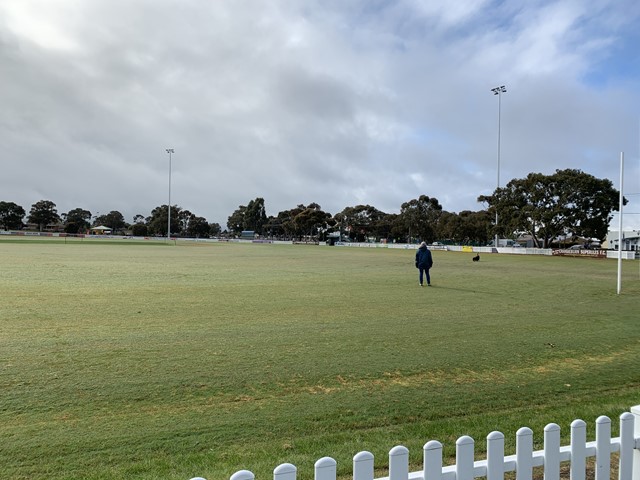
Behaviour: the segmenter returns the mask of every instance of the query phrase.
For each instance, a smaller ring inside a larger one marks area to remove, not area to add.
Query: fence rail
[[[533,480],[534,468],[543,467],[545,480],[560,480],[561,464],[569,462],[570,480],[585,480],[587,475],[587,459],[594,458],[594,480],[611,480],[611,453],[618,453],[618,480],[640,480],[640,404],[621,415],[619,419],[619,437],[611,438],[611,419],[603,415],[595,420],[596,432],[595,441],[587,442],[586,423],[578,418],[570,424],[570,445],[561,446],[561,428],[553,422],[544,427],[543,450],[534,451],[533,431],[525,426],[516,431],[516,451],[514,455],[505,456],[505,437],[500,431],[491,432],[486,439],[487,454],[485,460],[475,460],[475,440],[468,436],[462,436],[456,442],[456,464],[443,467],[443,445],[434,439],[423,446],[423,469],[415,472],[409,472],[409,450],[402,445],[390,449],[388,477],[374,477],[374,455],[366,451],[360,452],[353,457],[353,480],[472,480],[482,476],[489,480],[504,480],[504,473],[515,472],[515,480]],[[314,480],[337,480],[337,463],[332,457],[323,457],[316,462],[314,468]],[[284,463],[274,469],[273,480],[297,480],[297,468],[294,464]],[[239,470],[231,476],[229,480],[255,480],[254,474],[248,470]],[[206,480],[202,477],[195,477],[190,480]]]

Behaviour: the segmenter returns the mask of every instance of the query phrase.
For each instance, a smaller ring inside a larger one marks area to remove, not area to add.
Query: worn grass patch
[[[0,305],[0,468],[4,478],[183,479],[198,475],[220,480],[245,467],[265,479],[280,462],[291,462],[310,476],[315,460],[327,454],[337,459],[341,476],[350,471],[352,455],[364,449],[374,452],[379,469],[385,466],[389,449],[400,443],[410,448],[413,468],[420,469],[422,445],[433,438],[442,441],[450,463],[458,436],[473,435],[479,453],[484,449],[484,438],[492,429],[504,432],[510,449],[518,427],[531,426],[540,445],[544,424],[556,421],[565,433],[575,417],[588,421],[591,438],[595,417],[604,414],[614,418],[639,401],[640,367],[640,330],[637,326],[640,286],[636,262],[624,263],[622,295],[616,295],[616,262],[606,260],[490,255],[475,263],[470,254],[435,251],[432,288],[419,288],[412,251],[328,247],[219,244],[125,244],[81,242],[0,242],[2,301]]]

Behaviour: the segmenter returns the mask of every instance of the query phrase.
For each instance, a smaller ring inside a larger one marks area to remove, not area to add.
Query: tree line
[[[251,231],[260,236],[281,239],[314,239],[325,240],[330,237],[362,242],[386,240],[390,242],[443,241],[459,244],[484,245],[496,234],[505,239],[529,235],[537,247],[547,247],[560,236],[604,239],[618,203],[619,194],[609,179],[599,179],[580,170],[566,169],[547,175],[532,173],[522,179],[513,179],[506,186],[477,199],[487,207],[477,211],[464,210],[459,213],[445,211],[436,198],[423,195],[405,202],[400,207],[400,213],[386,213],[370,205],[350,206],[335,214],[323,211],[319,204],[300,205],[267,217],[264,198],[259,197],[239,206],[228,218],[225,231],[218,223],[208,223],[206,219],[176,205],[170,207],[170,235],[197,238],[223,235],[238,236],[244,231]],[[131,224],[127,223],[121,213],[116,211],[94,216],[87,209],[77,208],[58,215],[55,203],[49,200],[41,200],[32,205],[28,215],[24,208],[12,202],[0,201],[0,225],[6,230],[25,229],[24,220],[42,230],[55,226],[70,234],[85,233],[93,226],[105,225],[115,232],[127,233],[137,236],[166,235],[169,221],[169,208],[166,204],[154,208],[149,216],[135,215]],[[499,219],[498,225],[494,220],[497,212]]]
[[[0,201],[0,225],[6,230],[20,230],[28,227],[23,222],[26,216],[27,223],[34,226],[40,231],[55,229],[60,229],[69,234],[88,233],[92,226],[106,226],[114,232],[127,233],[138,236],[157,235],[166,234],[169,221],[168,215],[169,209],[164,205],[154,208],[149,216],[135,215],[132,223],[127,223],[123,215],[118,211],[111,211],[106,214],[92,216],[91,211],[81,208],[75,208],[66,213],[58,214],[56,204],[49,200],[41,200],[32,205],[28,215],[23,207],[13,202]],[[221,230],[218,223],[208,223],[206,219],[178,206],[171,206],[171,234],[193,237],[202,237],[220,234]]]

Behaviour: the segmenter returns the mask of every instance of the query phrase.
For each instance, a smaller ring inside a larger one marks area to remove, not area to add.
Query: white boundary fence
[[[497,248],[491,247],[464,246],[454,245],[428,245],[429,250],[455,251],[459,252],[468,250],[468,253],[499,253],[516,254],[539,255],[552,255],[552,249],[527,248],[501,247]],[[415,250],[419,248],[420,244],[386,243],[373,243],[339,242],[335,244],[338,246],[370,248],[406,249],[411,250]]]
[[[571,424],[570,445],[561,446],[560,426],[552,422],[544,428],[544,450],[533,451],[533,431],[525,426],[516,432],[516,455],[504,456],[504,434],[494,431],[487,436],[487,459],[476,461],[474,451],[475,442],[470,436],[462,436],[456,442],[456,464],[443,467],[443,445],[437,441],[429,441],[423,447],[423,470],[409,472],[409,450],[403,446],[395,446],[389,453],[389,475],[376,480],[473,480],[479,477],[485,477],[489,480],[503,480],[506,472],[515,472],[515,480],[532,480],[534,467],[543,467],[545,480],[560,480],[561,463],[569,462],[570,480],[586,480],[587,458],[595,458],[594,469],[595,480],[611,480],[611,454],[618,451],[618,480],[640,480],[640,404],[620,416],[619,437],[611,438],[611,420],[604,415],[596,419],[596,441],[586,442],[586,422],[575,419]],[[374,455],[364,450],[353,457],[353,480],[374,480]],[[314,480],[337,480],[337,463],[332,457],[323,457],[315,463]],[[283,463],[274,469],[273,480],[297,480],[297,467],[289,463]],[[254,474],[247,470],[241,470],[231,475],[230,480],[255,480]],[[190,480],[205,480],[200,476]]]

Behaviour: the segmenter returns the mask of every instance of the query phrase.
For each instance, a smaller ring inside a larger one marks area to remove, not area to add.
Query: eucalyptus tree
[[[186,236],[193,238],[198,238],[209,237],[210,233],[210,226],[206,219],[202,217],[191,214],[188,220],[186,228],[184,231]]]
[[[315,203],[311,203],[306,208],[304,205],[300,205],[296,213],[291,220],[295,229],[299,234],[304,235],[314,236],[316,233],[318,237],[323,236],[327,229],[335,224],[330,213],[324,212],[319,204]]]
[[[554,174],[531,173],[523,179],[513,179],[503,188],[496,189],[492,195],[478,197],[478,201],[488,203],[490,212],[495,216],[496,209],[500,220],[497,233],[508,236],[516,231],[526,232],[531,236],[536,246],[546,248],[558,236],[579,236],[604,240],[612,217],[612,212],[618,210],[619,193],[609,179],[600,179],[576,169],[557,170]]]
[[[259,197],[249,202],[246,208],[244,216],[244,230],[251,230],[259,234],[263,234],[263,226],[267,220],[264,198]]]
[[[179,209],[177,213],[177,218],[179,233],[183,235],[191,236],[188,231],[190,222],[195,216],[193,213],[186,209]]]
[[[462,221],[459,215],[454,212],[443,211],[439,221],[439,225],[437,231],[437,238],[441,241],[450,241],[454,243],[464,243],[464,237],[461,232],[462,228]]]
[[[244,228],[245,222],[245,216],[247,207],[241,204],[228,218],[227,223],[227,227],[229,231],[237,235],[239,235]]]
[[[222,231],[221,227],[219,223],[210,223],[209,226],[209,234],[210,236],[214,236],[216,237],[220,235]]]
[[[270,237],[276,237],[280,238],[284,236],[284,229],[280,218],[277,216],[270,215],[272,216],[268,216],[267,220],[263,226],[264,234]]]
[[[307,208],[304,204],[300,204],[289,210],[280,211],[276,217],[270,217],[265,225],[269,230],[270,234],[277,235],[281,235],[287,238],[298,238],[303,234],[300,230],[300,224],[295,222],[296,217]]]
[[[442,207],[437,199],[424,195],[420,195],[417,199],[413,199],[401,205],[401,210],[399,215],[401,224],[403,225],[408,236],[408,241],[411,242],[414,237],[429,243],[433,241],[437,238],[437,228],[442,212]]]
[[[374,230],[378,239],[385,239],[389,241],[396,240],[400,241],[402,238],[402,234],[395,236],[396,231],[400,232],[396,228],[397,220],[399,216],[398,214],[392,214],[386,213],[380,217],[374,225]]]
[[[133,218],[133,224],[145,224],[145,218],[144,216],[140,214],[136,214]]]
[[[110,211],[109,213],[105,214],[99,216],[94,219],[94,225],[103,225],[111,228],[114,233],[118,230],[126,228],[127,224],[125,220],[123,215],[118,211]]]
[[[26,213],[23,207],[13,202],[0,201],[0,225],[6,230],[21,229],[23,225],[23,218],[25,217]]]
[[[132,225],[131,226],[131,233],[133,236],[137,236],[142,237],[147,236],[149,231],[148,226],[144,223],[139,222]]]
[[[65,232],[70,233],[76,233],[82,230],[87,230],[90,226],[90,221],[92,216],[91,212],[85,209],[79,208],[75,208],[66,213],[64,213],[61,215],[65,225]]]
[[[32,205],[28,218],[29,223],[37,224],[41,232],[47,225],[49,225],[57,223],[61,221],[61,217],[58,215],[55,202],[47,200],[41,200]]]
[[[344,208],[341,212],[337,213],[334,217],[336,224],[340,226],[341,231],[345,231],[349,237],[357,241],[364,241],[373,236],[378,236],[377,228],[382,220],[387,214],[370,205],[356,205],[358,206]]]
[[[477,211],[464,210],[458,213],[443,211],[440,217],[437,228],[437,238],[441,241],[465,245],[486,245],[491,235],[492,221],[489,212],[485,210]]]
[[[146,221],[148,228],[150,234],[154,234],[159,236],[166,235],[169,221],[168,215],[169,211],[167,205],[162,205],[153,209],[150,216],[146,218]],[[180,215],[182,208],[172,204],[170,212],[171,212],[170,219],[171,220],[170,229],[170,234],[179,234],[181,231]]]
[[[241,205],[228,217],[227,224],[228,229],[235,234],[239,234],[244,230],[248,230],[253,231],[259,234],[263,234],[263,227],[267,222],[267,218],[264,198],[258,197],[252,200],[246,205]]]

